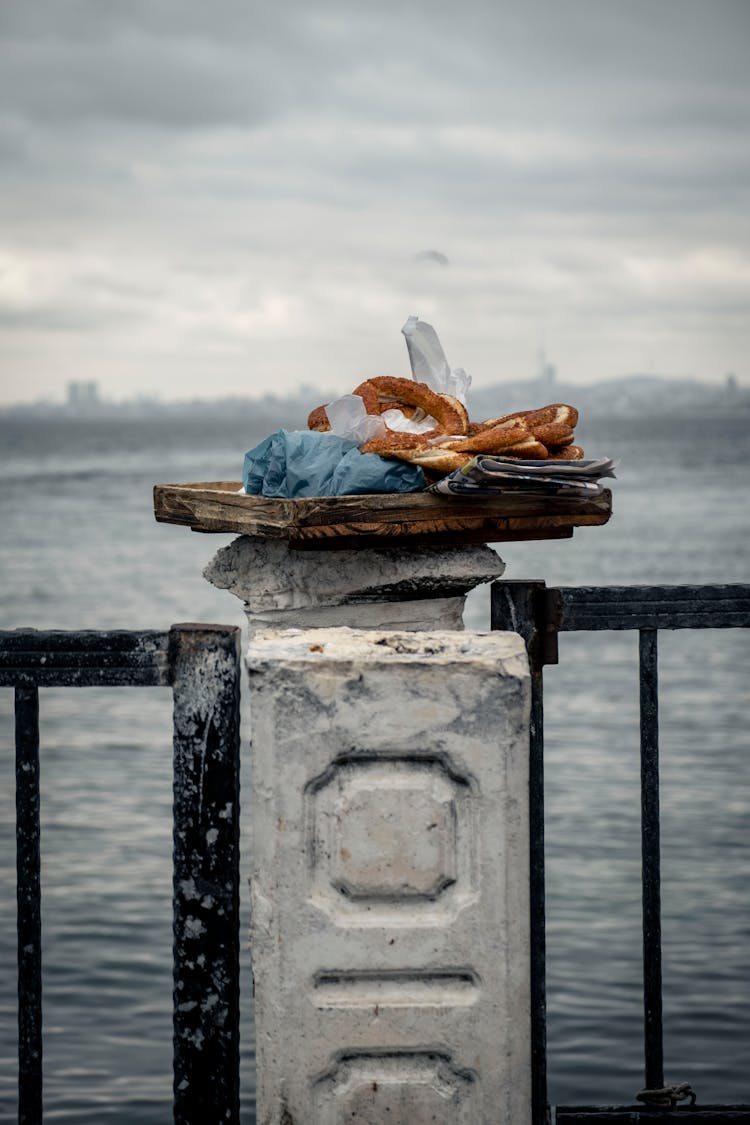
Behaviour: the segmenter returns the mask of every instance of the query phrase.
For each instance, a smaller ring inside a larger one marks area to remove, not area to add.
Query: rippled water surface
[[[171,1120],[171,699],[161,689],[49,689],[41,691],[45,1062],[45,1113],[48,1121],[165,1125]],[[150,491],[154,482],[238,478],[242,452],[260,438],[250,419],[0,422],[2,460],[0,628],[162,628],[186,620],[242,624],[241,604],[201,579],[202,565],[232,536],[203,536],[153,522]],[[559,664],[545,673],[549,1044],[550,1095],[557,1104],[629,1102],[642,1084],[641,1037],[637,635],[562,635]],[[660,634],[665,1028],[666,1077],[692,1083],[702,1101],[750,1101],[750,908],[750,761],[748,727],[750,639],[743,629]],[[604,425],[593,421],[579,433],[589,451],[619,458],[614,517],[605,528],[578,530],[571,541],[501,545],[509,578],[544,578],[550,585],[748,582],[747,426],[724,418],[709,424]],[[0,690],[0,1121],[15,1121],[15,901],[11,691]],[[253,1030],[247,957],[243,959],[243,1121],[253,1122]],[[488,628],[488,592],[471,596],[466,620],[472,628]]]

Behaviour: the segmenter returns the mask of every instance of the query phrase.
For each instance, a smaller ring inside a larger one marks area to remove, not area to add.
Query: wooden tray
[[[395,545],[446,544],[554,539],[572,537],[574,527],[604,525],[611,516],[611,491],[605,490],[595,498],[580,499],[510,495],[474,500],[421,493],[386,494],[296,499],[275,499],[239,494],[240,481],[179,483],[154,486],[154,509],[156,521],[189,526],[194,532],[231,533],[288,540],[291,547],[299,549],[354,548]]]

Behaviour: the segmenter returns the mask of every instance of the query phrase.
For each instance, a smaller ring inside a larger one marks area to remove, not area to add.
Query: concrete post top
[[[292,550],[285,541],[242,536],[220,550],[203,571],[204,577],[217,588],[226,589],[244,601],[249,611],[258,613],[307,607],[434,598],[463,595],[476,586],[500,578],[506,566],[488,545],[470,545],[454,547],[386,547],[367,550]]]
[[[411,631],[359,630],[346,627],[331,628],[271,630],[255,633],[245,654],[249,672],[260,672],[282,660],[287,664],[347,664],[352,662],[384,665],[396,663],[437,665],[470,664],[488,667],[508,676],[524,678],[528,676],[528,662],[524,642],[518,634],[506,632],[481,633],[448,631],[415,632]]]

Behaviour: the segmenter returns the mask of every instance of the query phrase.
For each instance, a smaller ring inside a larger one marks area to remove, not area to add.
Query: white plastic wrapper
[[[360,445],[374,438],[386,436],[386,425],[381,416],[367,415],[362,397],[350,394],[334,400],[325,407],[332,433],[339,437],[353,441]]]
[[[462,368],[450,368],[435,330],[431,325],[420,321],[417,316],[410,316],[401,330],[406,339],[412,374],[415,381],[423,382],[438,393],[450,394],[466,405],[466,394],[472,379]],[[419,410],[410,418],[397,408],[389,408],[379,417],[366,414],[362,398],[354,395],[344,395],[325,406],[333,434],[361,444],[370,439],[386,435],[386,425],[390,430],[418,434],[429,432],[438,425],[435,419]]]
[[[331,427],[331,432],[340,437],[355,441],[359,444],[376,437],[386,436],[387,428],[397,431],[413,433],[424,433],[434,428],[437,424],[435,419],[421,411],[411,418],[407,417],[397,408],[391,408],[379,416],[366,414],[363,400],[358,395],[344,395],[325,406]]]
[[[466,406],[466,395],[472,379],[462,368],[454,369],[450,367],[434,327],[424,322],[420,322],[418,316],[410,316],[401,330],[406,339],[407,346],[413,377],[417,381],[426,383],[434,392],[452,395]]]
[[[437,426],[437,421],[430,415],[426,415],[420,408],[413,416],[408,417],[399,409],[394,407],[384,411],[381,417],[389,428],[395,431],[421,434],[433,429]]]

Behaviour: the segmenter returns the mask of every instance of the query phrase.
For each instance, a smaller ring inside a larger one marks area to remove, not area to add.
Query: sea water
[[[168,689],[42,689],[41,730],[45,1120],[62,1122],[166,1125],[171,1119],[171,702]],[[262,437],[248,418],[1,419],[0,627],[165,629],[179,620],[244,624],[240,602],[201,579],[202,566],[233,536],[197,534],[153,520],[151,493],[154,482],[239,479],[243,452]],[[640,901],[637,633],[561,635],[559,665],[545,671],[548,1041],[550,1098],[554,1104],[631,1102],[643,1084]],[[664,957],[665,1077],[692,1083],[702,1101],[750,1101],[750,736],[750,637],[744,629],[659,634]],[[748,421],[730,418],[676,422],[660,418],[636,423],[589,420],[578,432],[589,455],[610,454],[618,460],[613,519],[606,527],[577,530],[572,540],[498,545],[510,578],[541,578],[554,585],[748,582]],[[12,691],[0,692],[0,1122],[16,1120],[15,906]],[[242,1121],[254,1123],[253,1024],[248,956],[242,955]],[[470,595],[466,624],[481,630],[490,625],[487,588]],[[243,933],[247,928],[247,895],[243,885]]]

